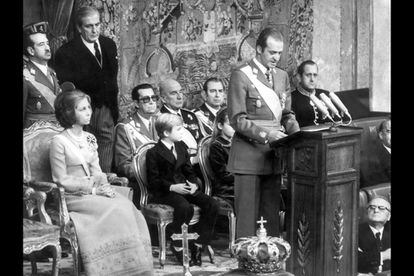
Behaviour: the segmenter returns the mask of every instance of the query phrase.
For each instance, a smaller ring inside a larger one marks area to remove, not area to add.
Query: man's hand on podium
[[[268,135],[268,142],[271,143],[282,138],[286,137],[287,135],[287,134],[279,130],[271,130]]]

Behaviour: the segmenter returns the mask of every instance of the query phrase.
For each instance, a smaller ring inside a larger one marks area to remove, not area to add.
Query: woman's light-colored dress
[[[78,191],[90,191],[93,182],[92,176],[103,173],[99,166],[96,138],[86,131],[79,140],[66,130],[52,138],[50,152],[50,158],[53,180],[64,187],[69,214],[75,225],[83,264],[87,275],[153,275],[153,261],[149,233],[145,218],[129,199],[117,193],[114,198],[83,193]]]

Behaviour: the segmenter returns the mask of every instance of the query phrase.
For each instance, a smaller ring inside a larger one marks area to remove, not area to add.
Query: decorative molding
[[[337,208],[336,208],[334,213],[333,230],[333,244],[332,242],[333,258],[336,263],[336,272],[339,273],[340,271],[340,262],[343,256],[342,254],[343,248],[343,239],[344,224],[343,211],[340,200],[337,203]]]
[[[297,230],[298,236],[297,242],[298,242],[297,256],[297,260],[299,264],[302,269],[302,275],[306,275],[306,271],[305,268],[309,261],[310,249],[310,238],[309,223],[306,218],[305,213],[304,211],[302,214],[302,218],[297,222],[299,222],[299,226]]]
[[[289,25],[290,25],[289,36],[289,44],[288,55],[287,70],[291,80],[292,85],[294,82],[294,76],[298,65],[305,60],[311,58],[312,54],[313,22],[313,0],[292,0],[291,11]]]

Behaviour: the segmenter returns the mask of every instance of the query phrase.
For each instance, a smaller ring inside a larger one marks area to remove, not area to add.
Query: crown
[[[245,237],[237,239],[233,248],[233,249],[238,261],[239,268],[251,273],[258,273],[262,274],[273,273],[280,271],[283,271],[283,266],[286,260],[291,255],[291,248],[288,242],[287,242],[281,238],[275,237],[267,236],[267,232],[263,225],[266,221],[262,219],[256,222],[261,224],[256,232],[256,236]]]

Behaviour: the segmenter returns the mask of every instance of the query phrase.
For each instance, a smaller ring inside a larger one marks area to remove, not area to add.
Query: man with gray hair
[[[80,89],[91,97],[91,103],[93,110],[91,121],[86,130],[94,134],[97,140],[100,166],[104,172],[110,172],[113,158],[113,147],[114,127],[117,122],[118,116],[118,88],[117,77],[118,71],[117,48],[115,42],[111,39],[100,34],[101,30],[101,26],[100,13],[96,8],[88,6],[81,6],[75,14],[76,28],[79,34],[74,39],[63,45],[57,50],[55,58],[55,67],[58,78],[61,82],[69,81],[73,83],[77,89]]]
[[[391,270],[391,227],[390,223],[391,213],[391,209],[390,202],[384,197],[380,196],[376,196],[368,203],[367,212],[367,222],[361,223],[359,227],[358,256],[358,273],[370,273],[375,274],[384,271]]]

